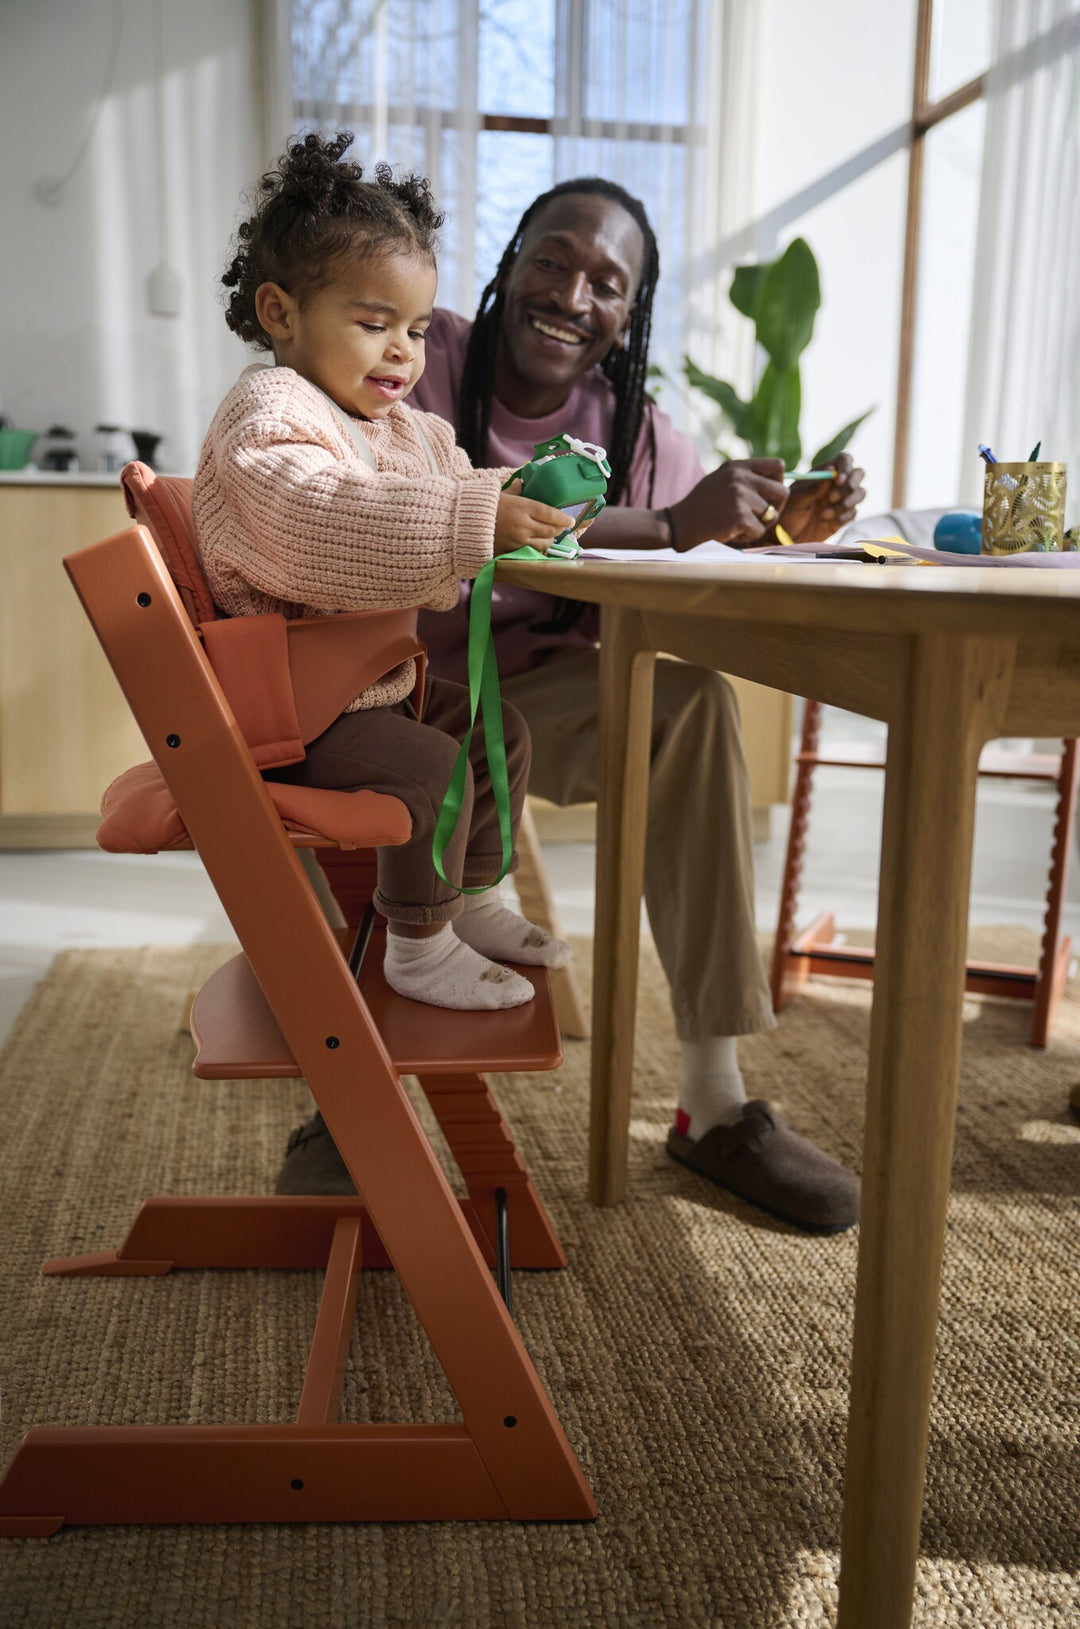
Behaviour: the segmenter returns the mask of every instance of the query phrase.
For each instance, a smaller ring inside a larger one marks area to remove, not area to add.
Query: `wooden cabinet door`
[[[101,793],[113,777],[150,755],[61,564],[65,555],[130,525],[119,486],[0,483],[0,847],[92,845]]]

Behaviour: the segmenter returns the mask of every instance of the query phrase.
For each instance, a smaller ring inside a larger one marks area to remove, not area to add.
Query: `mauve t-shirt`
[[[534,444],[566,432],[586,441],[609,447],[614,411],[614,391],[598,367],[577,382],[567,402],[553,414],[540,418],[523,418],[509,412],[495,397],[492,402],[487,464],[492,467],[519,467],[531,459]],[[557,603],[553,596],[496,583],[492,604],[492,625],[500,674],[507,676],[527,670],[555,648],[596,644],[599,618],[596,606],[588,606],[574,626],[558,632],[544,631]],[[650,405],[640,433],[623,502],[630,507],[664,508],[681,500],[702,478],[703,470],[692,441],[676,430],[665,413]],[[426,369],[409,397],[410,405],[438,414],[456,426],[459,389],[471,323],[453,312],[437,309],[426,335]],[[466,682],[467,592],[457,607],[449,612],[420,612],[419,630],[428,647],[430,669],[439,676]]]

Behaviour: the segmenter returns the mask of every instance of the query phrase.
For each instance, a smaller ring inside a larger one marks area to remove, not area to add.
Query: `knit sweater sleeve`
[[[492,556],[494,523],[499,491],[498,473],[461,470],[449,456],[436,456],[437,473],[401,474],[391,467],[372,470],[360,459],[343,454],[341,430],[298,389],[269,396],[211,430],[212,480],[206,483],[200,541],[211,584],[245,583],[270,599],[326,612],[416,606],[443,608],[456,601],[458,578],[473,578]]]
[[[500,487],[514,472],[511,467],[502,468],[495,466],[483,469],[473,468],[466,452],[457,444],[455,428],[445,419],[434,413],[410,409],[410,417],[421,422],[424,434],[431,448],[439,468],[461,479],[496,475]]]

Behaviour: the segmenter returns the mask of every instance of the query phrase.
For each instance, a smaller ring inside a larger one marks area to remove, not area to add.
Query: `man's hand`
[[[681,552],[711,538],[736,545],[755,543],[768,533],[789,500],[788,490],[783,484],[783,462],[778,459],[755,458],[748,460],[731,460],[704,477],[686,497],[671,508],[675,545]]]
[[[551,506],[520,496],[521,481],[499,495],[494,534],[494,554],[499,555],[511,552],[527,544],[544,553],[556,537],[574,525],[573,517]]]
[[[836,476],[832,482],[797,483],[792,487],[780,516],[780,523],[794,542],[813,542],[824,541],[853,520],[859,503],[866,497],[862,482],[865,471],[854,466],[850,454],[841,454],[824,466],[836,469]]]

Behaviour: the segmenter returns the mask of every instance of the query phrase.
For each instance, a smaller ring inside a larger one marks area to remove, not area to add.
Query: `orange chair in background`
[[[190,532],[190,483],[163,480],[130,465],[124,479],[133,511],[145,522],[67,558],[66,567],[154,756],[109,788],[100,842],[127,851],[196,846],[243,949],[211,977],[193,1005],[194,1074],[209,1079],[304,1077],[354,1178],[359,1197],[154,1197],[145,1201],[120,1248],[45,1263],[50,1275],[158,1276],[175,1268],[308,1267],[326,1269],[303,1390],[294,1424],[34,1427],[23,1437],[0,1484],[0,1535],[45,1535],[68,1523],[592,1518],[597,1506],[510,1317],[510,1267],[561,1268],[566,1259],[483,1078],[483,1070],[553,1069],[562,1059],[545,970],[519,969],[537,988],[534,1002],[507,1012],[456,1014],[401,999],[384,984],[380,956],[363,954],[374,928],[371,910],[354,942],[329,926],[294,849],[355,852],[406,840],[409,814],[400,801],[372,792],[326,792],[265,782],[258,769],[311,736],[312,721],[371,660],[375,641],[332,631],[322,671],[317,632],[263,625],[264,618],[215,619]],[[338,1414],[361,1269],[394,1267],[461,1407],[459,1424],[339,1423]],[[416,1073],[466,1181],[467,1199],[455,1198],[400,1082],[403,1073]],[[398,619],[379,633],[388,666],[415,637]],[[244,696],[245,638],[261,655],[259,694]]]

